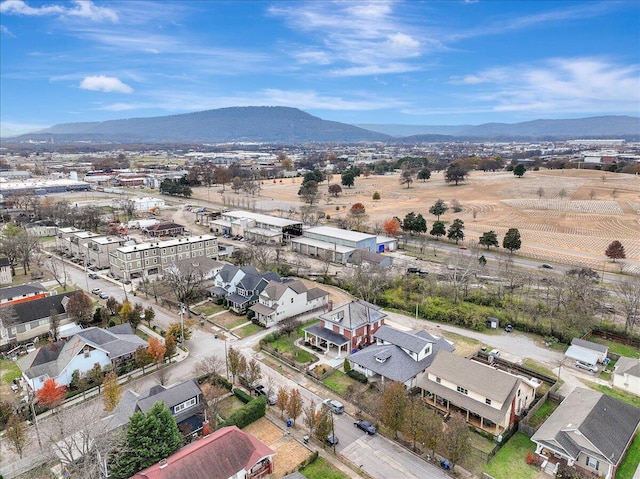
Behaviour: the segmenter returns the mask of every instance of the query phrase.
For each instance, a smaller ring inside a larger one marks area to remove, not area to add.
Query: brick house
[[[319,347],[326,347],[327,354],[332,346],[338,348],[338,358],[344,350],[348,354],[352,351],[366,346],[375,342],[374,334],[384,323],[386,315],[380,307],[362,300],[356,300],[341,305],[324,314],[318,316],[321,322],[304,328],[305,342],[310,342]]]

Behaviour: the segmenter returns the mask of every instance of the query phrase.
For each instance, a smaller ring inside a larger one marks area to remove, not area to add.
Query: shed
[[[499,327],[499,319],[494,317],[488,317],[486,321],[486,324],[487,328],[494,329],[500,328]]]

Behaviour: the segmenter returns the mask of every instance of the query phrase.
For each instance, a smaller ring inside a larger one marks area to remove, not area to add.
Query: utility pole
[[[181,323],[181,343],[184,343],[184,303],[179,303],[179,312]]]

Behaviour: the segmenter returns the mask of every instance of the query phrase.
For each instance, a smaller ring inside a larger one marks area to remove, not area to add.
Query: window
[[[491,399],[487,398],[486,397],[485,402],[487,405],[491,405],[492,402]]]
[[[521,392],[519,389],[517,392],[517,397],[519,397],[521,393]]]
[[[181,411],[193,406],[197,404],[197,399],[198,398],[194,397],[184,402],[179,404],[174,407],[174,414],[176,414],[180,412]]]
[[[593,469],[598,470],[599,466],[599,462],[595,459],[587,456],[587,458],[586,462],[587,466]]]
[[[440,383],[439,384],[441,383],[441,378],[437,377],[436,378],[436,383]]]
[[[294,303],[294,298],[291,298],[291,303]]]
[[[457,390],[458,392],[466,395],[468,394],[468,390],[467,389],[460,386],[457,386]]]

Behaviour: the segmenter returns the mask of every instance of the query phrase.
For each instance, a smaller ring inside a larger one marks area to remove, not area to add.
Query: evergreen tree
[[[454,220],[450,227],[448,231],[447,237],[452,240],[454,240],[457,245],[459,241],[464,240],[464,222],[459,219],[454,219]]]
[[[176,423],[175,419],[163,402],[156,402],[146,415],[141,412],[134,413],[131,417],[124,440],[112,460],[110,474],[113,479],[125,479],[171,455],[182,445],[182,437]]]
[[[444,236],[446,233],[446,228],[444,222],[440,221],[436,221],[435,223],[434,221],[432,228],[429,235],[436,236],[438,240],[440,236]]]
[[[487,247],[487,251],[492,246],[499,247],[499,244],[496,232],[492,230],[491,231],[483,233],[479,240],[479,244]]]
[[[510,228],[505,235],[503,239],[503,248],[508,249],[512,254],[514,250],[519,250],[521,246],[521,237],[518,228]]]

